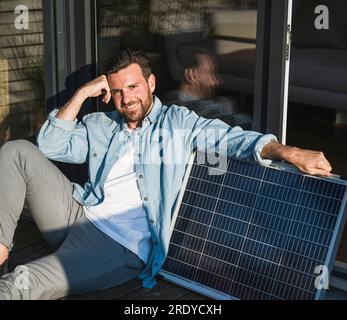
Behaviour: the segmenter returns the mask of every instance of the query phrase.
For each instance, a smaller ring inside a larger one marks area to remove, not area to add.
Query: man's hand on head
[[[87,83],[81,87],[78,91],[78,93],[82,94],[85,98],[92,97],[97,97],[101,95],[104,95],[103,99],[102,99],[104,103],[108,103],[110,101],[111,97],[110,88],[107,79],[106,75],[102,75],[97,78]]]
[[[308,174],[326,176],[330,176],[332,168],[328,160],[324,156],[323,152],[297,148],[283,145],[275,141],[270,141],[263,149],[261,153],[261,157],[270,159],[275,160],[284,160],[294,165],[301,171]]]
[[[73,121],[76,117],[80,110],[85,100],[90,97],[97,97],[103,94],[104,96],[102,100],[106,103],[110,102],[111,97],[110,88],[106,77],[107,76],[103,75],[87,83],[78,89],[73,96],[59,111],[56,116],[59,120],[60,119],[68,121]]]

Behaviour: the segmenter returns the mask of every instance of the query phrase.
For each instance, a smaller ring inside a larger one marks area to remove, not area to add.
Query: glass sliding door
[[[157,88],[155,94],[165,103],[169,105],[173,103],[184,105],[207,117],[220,119],[231,124],[239,124],[245,128],[250,128],[252,124],[253,102],[254,96],[257,25],[257,0],[224,1],[220,0],[165,1],[155,0],[142,1],[138,0],[128,1],[101,0],[96,2],[97,14],[97,48],[98,64],[101,73],[105,61],[121,50],[127,48],[145,51],[150,57],[157,80]],[[188,70],[196,70],[197,81],[193,84],[187,74]],[[98,109],[103,110],[113,107],[100,105]],[[197,100],[202,107],[197,108]]]
[[[300,147],[323,151],[333,167],[333,173],[347,177],[347,150],[346,146],[347,134],[347,28],[346,22],[347,10],[347,1],[293,0],[292,44],[290,65],[287,144],[296,145]],[[337,259],[347,264],[347,229],[346,227],[340,246]]]

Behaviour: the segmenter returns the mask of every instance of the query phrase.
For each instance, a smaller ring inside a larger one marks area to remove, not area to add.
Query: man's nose
[[[125,91],[123,91],[122,94],[122,104],[129,104],[127,103],[131,102],[131,96],[129,92]]]

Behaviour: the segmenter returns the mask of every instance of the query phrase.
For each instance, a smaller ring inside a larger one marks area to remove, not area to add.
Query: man
[[[200,116],[210,119],[220,119],[228,124],[232,126],[239,124],[238,118],[239,114],[235,115],[235,105],[233,101],[225,97],[220,96],[216,96],[216,89],[221,85],[221,80],[217,72],[217,66],[214,56],[207,50],[199,47],[191,46],[185,46],[177,51],[177,59],[182,69],[181,80],[177,90],[171,91],[165,94],[164,99],[168,105],[175,104],[180,105],[182,104],[189,109],[194,111]]]
[[[123,51],[108,69],[107,76],[103,75],[81,87],[65,106],[52,112],[42,127],[38,137],[39,150],[32,144],[23,140],[7,142],[0,150],[0,264],[5,265],[17,222],[25,200],[37,225],[48,242],[56,251],[52,254],[22,266],[22,275],[14,272],[4,275],[0,280],[0,299],[56,299],[68,295],[109,288],[139,276],[147,288],[155,284],[154,277],[162,266],[168,249],[171,214],[181,187],[186,165],[193,149],[214,150],[216,146],[223,152],[241,157],[252,157],[263,164],[269,161],[264,159],[282,159],[294,164],[305,173],[329,175],[332,168],[322,153],[280,145],[274,136],[244,131],[238,127],[232,128],[219,120],[207,120],[183,107],[165,107],[153,94],[155,87],[155,77],[151,72],[148,59],[140,52]],[[89,163],[89,181],[82,187],[71,183],[45,156],[51,159],[74,163]],[[76,117],[84,101],[90,97],[102,96],[106,104],[112,98],[116,107],[114,112],[89,114],[78,124]],[[222,140],[226,141],[226,147],[220,147]],[[218,132],[223,133],[217,140]]]

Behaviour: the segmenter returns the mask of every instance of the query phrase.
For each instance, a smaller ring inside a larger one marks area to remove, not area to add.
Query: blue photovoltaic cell
[[[346,191],[346,183],[336,179],[325,179],[304,175],[294,171],[261,166],[255,163],[227,157],[227,171],[222,174],[212,175],[207,164],[197,164],[196,156],[180,206],[171,239],[167,258],[163,267],[163,271],[187,280],[196,285],[210,288],[233,298],[242,299],[314,299],[318,297],[315,282],[319,273],[314,269],[318,266],[326,266],[331,268],[344,221],[344,198]]]

